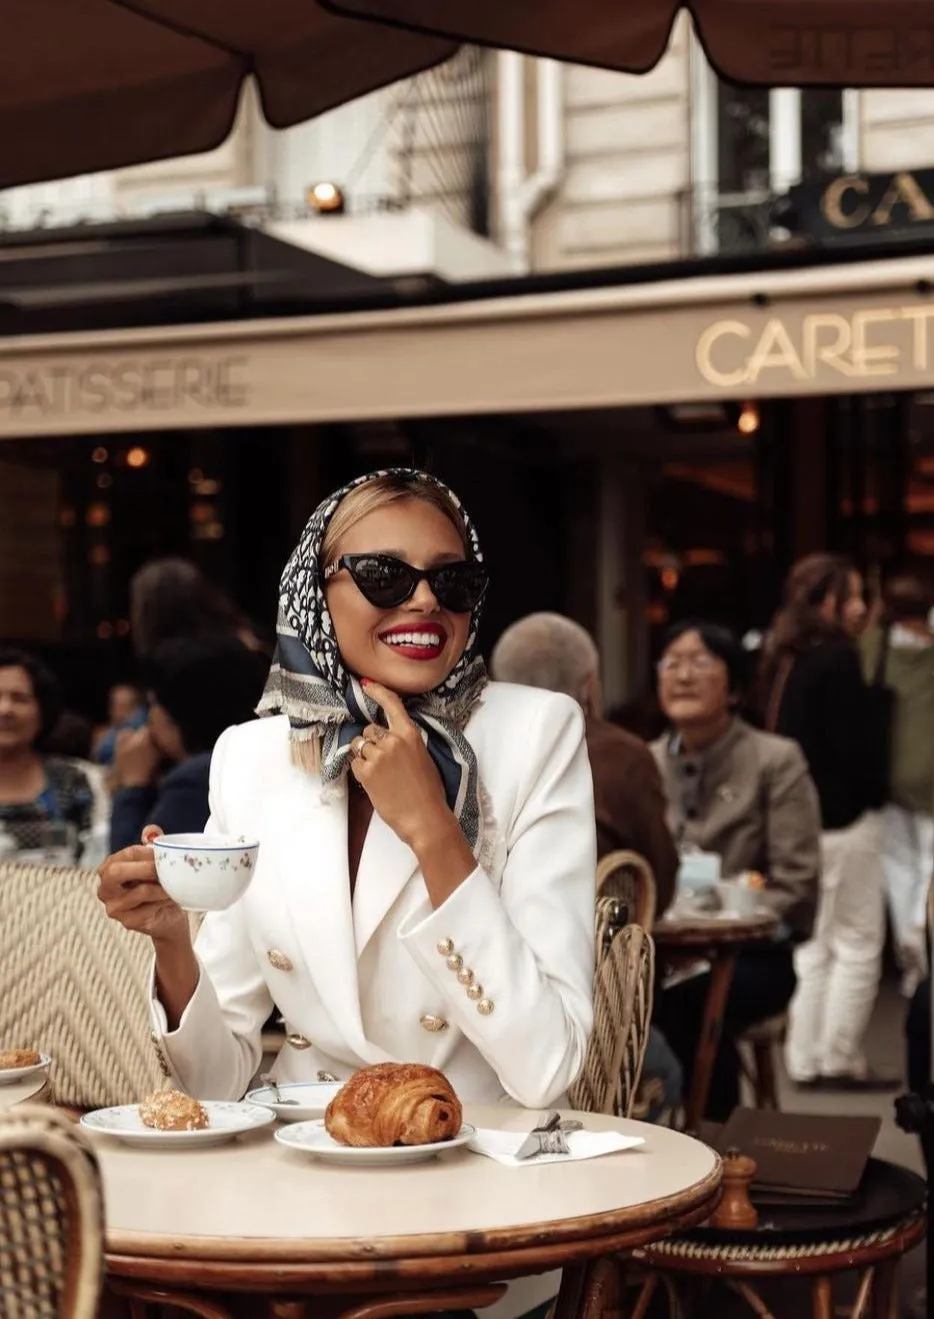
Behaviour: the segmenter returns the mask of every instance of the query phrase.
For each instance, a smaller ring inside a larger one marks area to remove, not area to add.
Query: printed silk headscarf
[[[283,572],[280,585],[277,643],[270,674],[256,713],[261,715],[284,714],[289,718],[293,741],[321,738],[321,783],[334,784],[346,773],[351,743],[369,723],[385,725],[385,714],[344,665],[325,597],[321,549],[326,530],[339,504],[349,493],[378,478],[422,482],[446,494],[464,521],[469,558],[483,562],[476,531],[456,496],[436,478],[414,469],[396,468],[374,472],[355,480],[324,500],[312,515]],[[482,792],[475,755],[462,731],[487,682],[486,668],[476,652],[478,610],[472,616],[465,652],[442,685],[425,695],[404,698],[406,707],[440,773],[448,803],[475,855],[480,848],[482,827]]]

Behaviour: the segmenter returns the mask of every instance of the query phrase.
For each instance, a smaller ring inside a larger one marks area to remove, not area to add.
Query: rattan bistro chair
[[[167,1068],[152,1040],[149,1016],[149,978],[152,970],[150,941],[110,920],[96,895],[98,876],[90,870],[0,862],[0,1037],[7,1047],[40,1049],[52,1056],[51,1080],[55,1102],[78,1110],[135,1102],[166,1083]]]
[[[100,1295],[103,1265],[103,1210],[100,1178],[96,1157],[86,1137],[68,1118],[45,1105],[21,1105],[0,1113],[0,1311],[5,1319],[95,1319]]]
[[[633,850],[618,850],[604,856],[598,863],[596,875],[596,932],[598,961],[608,949],[614,933],[628,924],[640,925],[650,935],[654,925],[656,910],[656,886],[652,868],[646,859]]]
[[[630,1117],[643,1065],[652,1009],[654,973],[654,946],[650,935],[638,925],[628,925],[612,937],[609,950],[598,963],[594,986],[594,1025],[582,1071],[569,1093],[572,1107],[582,1111]]]

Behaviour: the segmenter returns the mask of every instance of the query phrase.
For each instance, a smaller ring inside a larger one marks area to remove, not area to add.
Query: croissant
[[[383,1147],[439,1143],[453,1139],[462,1127],[462,1106],[448,1079],[437,1069],[421,1064],[384,1063],[364,1068],[354,1074],[331,1101],[325,1113],[325,1128],[335,1141],[345,1145],[361,1147]]]

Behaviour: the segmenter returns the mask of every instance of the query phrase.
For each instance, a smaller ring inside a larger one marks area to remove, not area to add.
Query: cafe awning
[[[265,118],[276,129],[289,126],[449,58],[463,41],[640,74],[653,67],[664,54],[680,0],[374,0],[63,0],[5,0],[0,48],[0,188],[102,170],[214,148],[227,138],[245,82],[254,78]],[[934,86],[934,8],[929,0],[692,0],[688,7],[712,64],[729,79],[771,85]]]
[[[934,9],[929,0],[691,0],[687,5],[675,0],[547,0],[323,0],[333,12],[378,20],[399,31],[422,32],[579,63],[636,73],[646,72],[662,57],[679,9],[689,9],[709,60],[723,76],[737,82],[769,85],[824,84],[843,86],[930,86],[934,81]]]
[[[4,0],[0,46],[0,187],[70,176],[213,149],[230,133],[245,80],[255,78],[265,119],[276,129],[293,125],[396,80],[413,75],[451,56],[457,45],[446,39],[398,31],[332,14],[310,0],[70,0]]]
[[[851,393],[929,388],[934,384],[934,255],[894,259],[530,294],[383,311],[0,340],[0,437],[440,416],[571,411],[690,401]]]

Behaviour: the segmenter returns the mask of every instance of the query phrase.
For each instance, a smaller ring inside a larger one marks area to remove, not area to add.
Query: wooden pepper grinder
[[[754,1230],[758,1224],[758,1214],[749,1197],[749,1188],[757,1170],[757,1165],[752,1159],[742,1155],[738,1149],[732,1147],[727,1151],[723,1164],[723,1195],[712,1220],[713,1227],[728,1230]]]

